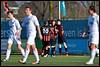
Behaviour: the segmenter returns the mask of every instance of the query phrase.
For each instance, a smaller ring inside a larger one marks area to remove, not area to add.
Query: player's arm
[[[64,32],[63,25],[61,29],[62,34],[63,36]]]
[[[38,33],[41,40],[42,40],[42,35],[40,30],[40,26],[36,26],[37,28]]]
[[[27,25],[26,18],[26,16],[22,21],[21,26],[24,27]]]
[[[39,24],[38,20],[36,16],[34,16],[34,19],[37,30],[40,38],[42,41],[42,36]]]
[[[19,35],[20,34],[22,29],[20,25],[19,21],[16,21],[16,24],[15,22],[17,30],[15,34],[15,35]]]

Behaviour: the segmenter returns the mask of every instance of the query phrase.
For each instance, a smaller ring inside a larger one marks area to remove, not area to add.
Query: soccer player
[[[51,51],[51,56],[54,57],[55,57],[55,51],[56,39],[56,35],[57,35],[55,23],[56,23],[54,19],[50,24],[51,24],[50,29],[50,39]]]
[[[21,59],[19,62],[24,64],[26,61],[30,52],[30,48],[32,45],[32,49],[34,54],[36,58],[36,61],[31,63],[34,64],[39,64],[40,61],[37,49],[35,44],[35,40],[37,31],[38,31],[39,36],[42,41],[42,37],[39,24],[37,17],[34,15],[32,15],[32,11],[31,7],[26,7],[25,9],[25,13],[27,16],[23,19],[22,26],[26,28],[27,36],[27,43],[26,48],[25,55],[22,61]]]
[[[47,57],[49,55],[50,45],[50,29],[48,25],[48,22],[45,23],[45,24],[41,29],[43,39],[42,40],[43,45],[42,52],[42,56]]]
[[[97,48],[99,43],[99,15],[97,15],[96,11],[94,6],[90,6],[88,10],[88,11],[90,15],[88,18],[89,34],[89,47],[91,52],[90,59],[87,63],[86,61],[86,64],[93,64],[93,63],[96,53],[99,54],[99,49]]]
[[[63,27],[61,24],[60,20],[58,20],[57,31],[58,29],[58,39],[59,51],[59,52],[61,56],[62,48],[61,50],[61,45],[64,44],[66,54],[68,57],[68,52],[66,42],[65,44],[65,39]]]
[[[17,42],[18,46],[18,48],[21,52],[24,57],[24,50],[21,46],[21,38],[20,40],[21,27],[18,20],[16,19],[15,18],[13,14],[13,11],[9,11],[8,10],[7,15],[9,18],[10,19],[8,23],[9,23],[9,28],[10,32],[8,42],[8,46],[6,54],[6,58],[2,61],[8,61],[11,53],[11,48],[14,40]]]

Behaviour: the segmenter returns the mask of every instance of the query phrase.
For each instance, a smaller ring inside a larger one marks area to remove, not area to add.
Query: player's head
[[[9,11],[8,10],[7,15],[9,18],[13,18],[13,11]]]
[[[28,15],[32,14],[32,8],[28,6],[26,7],[25,8],[25,14]]]
[[[52,23],[53,27],[56,23],[55,20],[53,20]]]
[[[89,7],[88,11],[90,15],[94,15],[92,14],[96,12],[95,6],[89,6]]]
[[[44,26],[48,26],[48,22],[47,20],[44,24]]]
[[[59,20],[57,20],[57,24],[60,25],[61,25],[61,21]]]

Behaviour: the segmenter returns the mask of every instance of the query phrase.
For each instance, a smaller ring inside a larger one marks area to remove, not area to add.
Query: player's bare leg
[[[21,52],[21,53],[24,58],[25,54],[24,50],[21,46],[21,44],[18,44],[18,48]]]
[[[30,52],[30,46],[31,45],[27,44],[25,54],[24,58],[18,62],[25,64],[23,63],[26,63],[26,61]]]
[[[91,43],[90,42],[90,47],[91,51],[90,60],[85,64],[93,64],[93,62],[95,58],[96,52],[96,48],[95,44]]]
[[[65,52],[66,50],[66,56],[68,56],[68,52],[66,43],[64,41]]]
[[[44,57],[47,57],[49,54],[50,46],[47,46],[46,49]]]
[[[36,58],[36,61],[34,62],[31,63],[33,64],[39,64],[40,61],[37,49],[35,45],[32,45],[33,52]]]
[[[11,43],[8,43],[8,49],[7,47],[6,58],[2,61],[8,61],[11,53],[11,49],[12,45]]]
[[[55,57],[55,46],[51,46],[52,50],[50,51],[52,52],[51,56],[54,57]]]
[[[42,50],[41,56],[43,57],[45,53],[46,50],[46,46],[43,45]]]
[[[59,50],[60,56],[62,51],[60,50],[62,50],[61,45],[61,44],[59,44]]]

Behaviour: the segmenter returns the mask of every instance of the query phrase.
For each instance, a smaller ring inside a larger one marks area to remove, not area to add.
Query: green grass
[[[67,56],[63,55],[61,56],[57,55],[56,57],[50,57],[52,56],[46,57],[41,57],[40,55],[40,61],[41,59],[40,64],[33,65],[31,64],[33,60],[34,61],[35,61],[35,57],[33,55],[29,55],[28,60],[27,58],[27,63],[25,64],[21,64],[17,61],[20,59],[21,59],[21,55],[11,55],[10,60],[5,62],[1,62],[1,66],[99,66],[99,57],[96,57],[94,61],[94,64],[90,65],[86,65],[85,63],[89,60],[89,56],[74,56],[76,55],[72,56],[72,55]],[[1,55],[1,59],[2,59],[6,56],[3,55]]]

